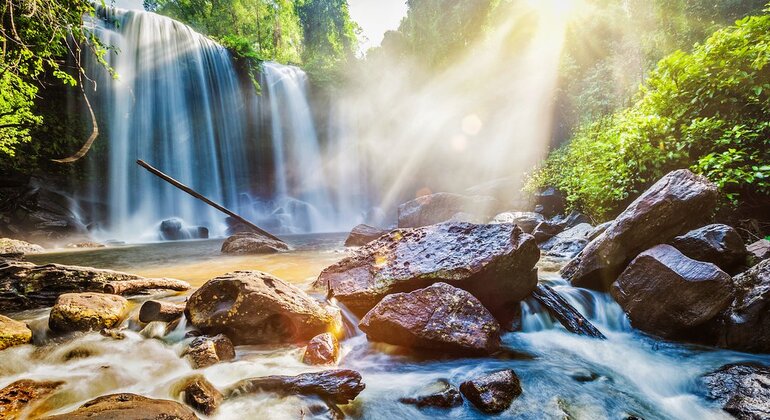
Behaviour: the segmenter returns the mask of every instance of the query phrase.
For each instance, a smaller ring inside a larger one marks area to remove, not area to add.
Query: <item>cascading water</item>
[[[231,57],[224,47],[174,20],[146,12],[100,9],[99,17],[93,19],[94,30],[104,44],[116,47],[105,57],[119,77],[115,80],[91,58],[87,66],[98,88],[93,96],[95,112],[102,122],[102,142],[106,143],[105,165],[89,164],[98,187],[91,187],[89,201],[106,203],[106,214],[100,235],[105,239],[156,240],[162,219],[181,218],[185,224],[207,227],[213,235],[225,235],[225,216],[145,172],[133,162],[142,159],[212,199],[277,233],[346,230],[357,222],[355,218],[339,216],[349,214],[350,210],[338,211],[345,199],[332,201],[324,172],[323,158],[307,96],[307,77],[299,68],[268,62],[263,64],[261,80],[263,94],[259,96],[251,89],[244,89]],[[197,230],[182,228],[181,238]]]

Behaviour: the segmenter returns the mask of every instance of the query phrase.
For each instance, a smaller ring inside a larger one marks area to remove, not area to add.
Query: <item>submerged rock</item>
[[[601,235],[589,243],[581,253],[567,264],[561,274],[575,286],[602,290],[606,290],[623,270],[629,261],[641,252],[658,244],[668,242],[676,236],[700,225],[715,209],[718,195],[716,186],[704,177],[696,175],[684,168],[667,174],[629,205]]]
[[[500,325],[475,296],[463,290],[444,283],[436,283],[426,288],[407,293],[399,293],[388,295],[366,314],[359,325],[370,340],[408,347],[437,350],[452,353],[489,354],[496,351],[500,344]]]
[[[713,264],[693,260],[685,256],[674,247],[667,245],[659,245],[642,253],[633,260],[613,285],[611,289],[612,295],[627,314],[636,328],[666,337],[678,337],[695,327],[702,325],[723,311],[732,301],[733,291],[732,280],[730,276]]]
[[[522,392],[519,378],[513,370],[506,369],[461,383],[460,390],[465,398],[481,411],[488,414],[498,414],[508,409],[512,403]]]
[[[706,389],[708,398],[718,402],[726,412],[739,419],[754,420],[765,420],[770,418],[770,367],[754,363],[738,363],[723,366],[717,370],[703,376],[700,380]]]
[[[7,317],[0,315],[0,350],[19,345],[31,343],[32,338],[32,332],[25,323],[17,321]]]
[[[242,380],[231,386],[224,394],[229,398],[260,392],[272,392],[281,395],[308,395],[317,396],[326,401],[336,404],[346,404],[353,400],[364,390],[365,386],[361,381],[361,375],[355,371],[344,369],[337,369],[318,372],[301,374],[296,376],[269,376]]]
[[[12,239],[8,238],[0,238],[0,254],[20,254],[37,253],[45,251],[42,246],[19,240]]]
[[[334,364],[339,356],[339,343],[336,337],[330,333],[323,333],[310,340],[303,356],[303,363],[313,365],[319,365]]]
[[[37,381],[24,379],[13,382],[4,388],[0,390],[0,419],[11,419],[34,418],[39,417],[39,413],[36,412],[54,392],[65,383],[61,381]]]
[[[569,331],[575,334],[604,339],[607,338],[581,314],[554,290],[550,286],[539,284],[532,295],[539,303],[546,307],[551,314]]]
[[[428,407],[435,408],[451,408],[458,407],[463,405],[463,399],[458,389],[445,380],[439,380],[436,385],[441,389],[435,391],[427,390],[428,393],[423,392],[422,395],[415,397],[405,397],[398,399],[402,403],[416,406],[419,408],[424,408]],[[434,388],[437,386],[432,386],[428,388]]]
[[[236,271],[208,281],[190,296],[186,308],[187,317],[193,326],[206,334],[226,334],[236,345],[247,344],[278,343],[294,343],[308,340],[317,335],[334,329],[336,321],[333,315],[326,309],[300,289],[266,273],[258,271]]]
[[[182,355],[187,358],[195,369],[201,369],[221,362],[235,359],[235,351],[232,341],[226,336],[221,334],[212,337],[204,336],[200,336],[193,339]]]
[[[489,222],[493,224],[509,223],[518,225],[525,233],[532,233],[537,225],[545,221],[544,216],[538,213],[532,212],[505,212],[497,215]]]
[[[102,248],[106,247],[104,244],[96,242],[90,241],[84,241],[82,242],[70,243],[65,246],[67,248],[83,249],[94,248]]]
[[[46,417],[44,418],[50,420],[115,420],[152,419],[159,420],[163,419],[184,420],[197,420],[198,418],[193,411],[182,404],[175,401],[150,398],[130,393],[121,393],[102,396],[87,402],[74,411],[64,414]]]
[[[737,350],[766,353],[770,351],[770,260],[765,260],[743,273],[734,277],[735,298],[727,309],[717,320],[715,334],[718,346]]]
[[[194,375],[181,381],[175,385],[174,397],[182,400],[187,405],[195,410],[208,416],[212,415],[222,403],[224,399],[222,393],[218,390],[202,375]]]
[[[494,197],[480,196],[465,196],[457,194],[441,192],[419,197],[400,205],[398,209],[398,228],[414,228],[431,225],[448,221],[458,213],[463,213],[489,220],[499,206],[498,202]]]
[[[689,232],[687,234],[675,237],[670,244],[687,256],[695,260],[713,263],[727,272],[731,272],[736,268],[746,263],[747,251],[742,239],[735,229],[723,224],[711,224]]]
[[[67,293],[59,296],[51,311],[49,319],[49,327],[53,330],[59,332],[90,331],[98,331],[102,329],[108,329],[118,326],[125,316],[128,309],[128,301],[121,296],[98,293]]]
[[[352,229],[344,244],[347,247],[358,246],[362,246],[375,240],[389,231],[363,224],[359,224]]]
[[[55,264],[37,265],[31,263],[16,261],[0,262],[0,312],[15,311],[52,306],[60,294],[78,292],[101,292],[112,283],[130,283],[137,282],[153,285],[155,281],[164,279],[152,279],[115,271]]]
[[[503,322],[511,316],[516,303],[528,296],[537,284],[536,266],[540,252],[531,236],[522,232],[517,226],[509,224],[479,225],[464,223],[444,223],[415,229],[397,229],[357,250],[354,254],[323,270],[316,282],[316,286],[327,288],[329,296],[335,297],[357,315],[362,316],[388,294],[417,290],[438,282],[444,282],[468,291],[481,301],[485,307]]]
[[[286,243],[252,232],[240,232],[228,237],[224,242],[221,249],[221,253],[232,254],[261,254],[274,253],[288,251],[289,247]]]

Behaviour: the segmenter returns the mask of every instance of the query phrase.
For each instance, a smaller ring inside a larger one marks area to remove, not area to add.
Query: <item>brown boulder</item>
[[[713,264],[693,260],[685,256],[674,247],[667,245],[659,245],[642,253],[633,260],[612,286],[611,294],[627,314],[635,327],[648,332],[666,337],[679,337],[712,319],[727,307],[732,300],[733,290],[731,277]]]
[[[198,418],[193,411],[178,402],[169,400],[153,399],[131,393],[122,393],[102,396],[87,402],[77,409],[69,413],[44,418],[50,420],[135,420],[139,419],[170,420],[197,420]]]
[[[236,271],[208,281],[189,297],[186,308],[186,315],[194,327],[206,334],[226,334],[234,344],[292,343],[308,340],[321,333],[333,330],[336,325],[336,320],[330,312],[300,289],[266,273],[258,271]]]
[[[245,394],[250,394],[260,392],[272,392],[281,395],[310,395],[320,397],[322,400],[336,404],[346,404],[355,399],[365,387],[360,374],[355,371],[344,369],[338,369],[302,374],[295,376],[272,376],[244,379],[231,386],[224,394],[229,398],[236,397]]]
[[[51,310],[49,321],[49,326],[52,330],[60,332],[89,331],[97,331],[105,328],[109,329],[118,326],[125,316],[128,309],[128,301],[121,296],[98,293],[68,293],[60,296]]]
[[[8,238],[0,238],[0,254],[23,254],[45,252],[44,248],[42,246],[19,240],[12,239]]]
[[[221,253],[232,254],[261,254],[274,253],[288,251],[289,247],[286,243],[252,232],[240,232],[228,237],[224,242],[221,249]]]
[[[735,289],[735,298],[727,309],[718,319],[715,333],[718,346],[737,350],[766,353],[770,352],[770,260],[765,260],[743,273],[734,277],[733,282]]]
[[[320,365],[333,364],[336,362],[339,355],[339,343],[336,337],[330,333],[323,333],[311,339],[306,348],[303,358],[303,363],[314,365]]]
[[[224,400],[222,393],[218,390],[202,375],[194,375],[181,381],[176,385],[173,393],[175,398],[181,399],[187,405],[195,410],[208,416],[214,413]]]
[[[46,381],[18,380],[0,390],[0,419],[35,418],[36,410],[40,409],[45,403],[45,401],[65,382],[59,381]]]
[[[444,223],[415,229],[397,229],[357,250],[354,254],[323,270],[316,282],[316,287],[327,287],[328,295],[336,298],[361,317],[388,294],[417,290],[438,282],[444,282],[468,291],[481,301],[487,309],[504,322],[510,317],[515,303],[527,297],[537,285],[536,264],[540,256],[540,252],[531,236],[522,232],[517,226],[509,224],[479,225],[464,223]]]
[[[192,340],[187,348],[182,355],[187,358],[195,369],[201,369],[223,361],[233,360],[236,354],[233,344],[229,338],[221,334],[212,337],[204,336],[197,337]]]
[[[347,247],[358,246],[362,246],[377,239],[389,231],[363,224],[359,224],[352,229],[344,244]]]
[[[704,177],[696,175],[684,168],[667,174],[646,191],[624,210],[602,234],[588,244],[582,252],[567,264],[561,274],[575,286],[606,290],[623,270],[629,261],[641,252],[658,244],[668,242],[676,236],[700,225],[714,211],[717,201],[717,187]]]
[[[408,347],[438,350],[451,353],[489,354],[496,351],[500,344],[500,326],[495,319],[474,296],[463,290],[444,283],[436,283],[426,288],[407,293],[399,293],[388,295],[366,314],[359,324],[370,340]]]
[[[32,338],[32,332],[25,323],[17,321],[7,317],[0,315],[0,350],[2,350],[13,346],[31,343]]]
[[[507,369],[464,382],[460,385],[460,390],[465,397],[477,408],[481,411],[488,414],[495,414],[500,413],[508,409],[512,403],[522,392],[519,378],[513,370]]]
[[[171,302],[151,300],[148,300],[142,304],[139,314],[139,321],[145,323],[156,321],[159,321],[169,323],[175,321],[184,315],[185,305]]]
[[[419,197],[400,205],[398,209],[398,228],[414,228],[431,225],[447,221],[459,213],[464,213],[487,220],[495,214],[495,210],[500,206],[498,202],[494,197],[480,196],[465,196],[457,194],[441,192]]]
[[[731,272],[736,268],[745,265],[748,253],[741,237],[735,229],[723,224],[711,224],[689,232],[687,234],[676,237],[669,243],[691,259],[706,262],[711,262],[727,272]]]

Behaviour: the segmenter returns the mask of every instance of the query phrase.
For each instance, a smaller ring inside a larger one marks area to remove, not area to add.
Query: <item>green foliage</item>
[[[718,185],[726,198],[734,203],[745,192],[770,194],[770,44],[770,9],[765,14],[740,20],[733,26],[716,32],[701,45],[696,45],[691,53],[675,52],[660,61],[641,89],[633,106],[580,128],[569,144],[552,153],[543,166],[531,176],[527,189],[534,190],[549,185],[564,190],[570,204],[598,219],[604,219],[613,215],[641,191],[670,170],[686,167],[705,175]]]
[[[303,33],[303,39],[302,58],[304,66],[314,80],[324,84],[332,84],[340,78],[341,66],[354,58],[358,43],[358,34],[360,30],[357,24],[350,19],[347,0],[301,0],[296,3],[295,7],[300,20]]]

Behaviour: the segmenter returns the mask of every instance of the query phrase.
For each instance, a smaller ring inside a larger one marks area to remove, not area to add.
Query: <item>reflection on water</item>
[[[540,263],[541,279],[555,288],[608,337],[604,341],[571,335],[529,301],[524,306],[524,332],[508,333],[502,338],[506,353],[497,357],[454,359],[434,354],[413,353],[398,347],[369,342],[353,324],[341,346],[340,367],[361,371],[367,389],[351,404],[342,408],[349,417],[357,419],[486,418],[467,403],[453,410],[421,409],[399,403],[399,398],[414,395],[441,378],[456,385],[475,376],[506,368],[513,368],[521,378],[523,393],[500,418],[543,419],[624,419],[631,416],[647,419],[725,419],[730,417],[703,398],[696,378],[726,363],[749,360],[770,363],[770,355],[752,355],[659,341],[632,329],[619,307],[605,294],[573,288],[556,274],[562,262],[545,260]],[[132,392],[158,398],[174,398],[171,391],[179,380],[196,372],[180,356],[186,344],[180,330],[162,339],[145,339],[154,335],[151,327],[142,332],[127,331],[125,340],[117,341],[95,333],[41,347],[21,346],[0,352],[0,388],[18,379],[65,380],[64,391],[44,409],[52,413],[68,412],[88,400],[107,393]],[[57,262],[117,269],[146,275],[178,277],[199,284],[210,277],[237,269],[261,269],[305,287],[324,267],[343,257],[342,235],[287,237],[295,252],[265,256],[226,257],[219,254],[220,240],[139,245],[100,250],[45,254],[30,258],[36,262]],[[238,346],[236,362],[218,364],[198,371],[221,390],[241,379],[267,375],[291,375],[325,369],[301,364],[302,346]],[[313,400],[264,394],[243,396],[224,402],[213,419],[299,419]],[[29,322],[37,337],[44,337],[48,310],[37,310],[18,315]],[[134,315],[144,297],[132,299]],[[182,302],[184,294],[170,298]]]

